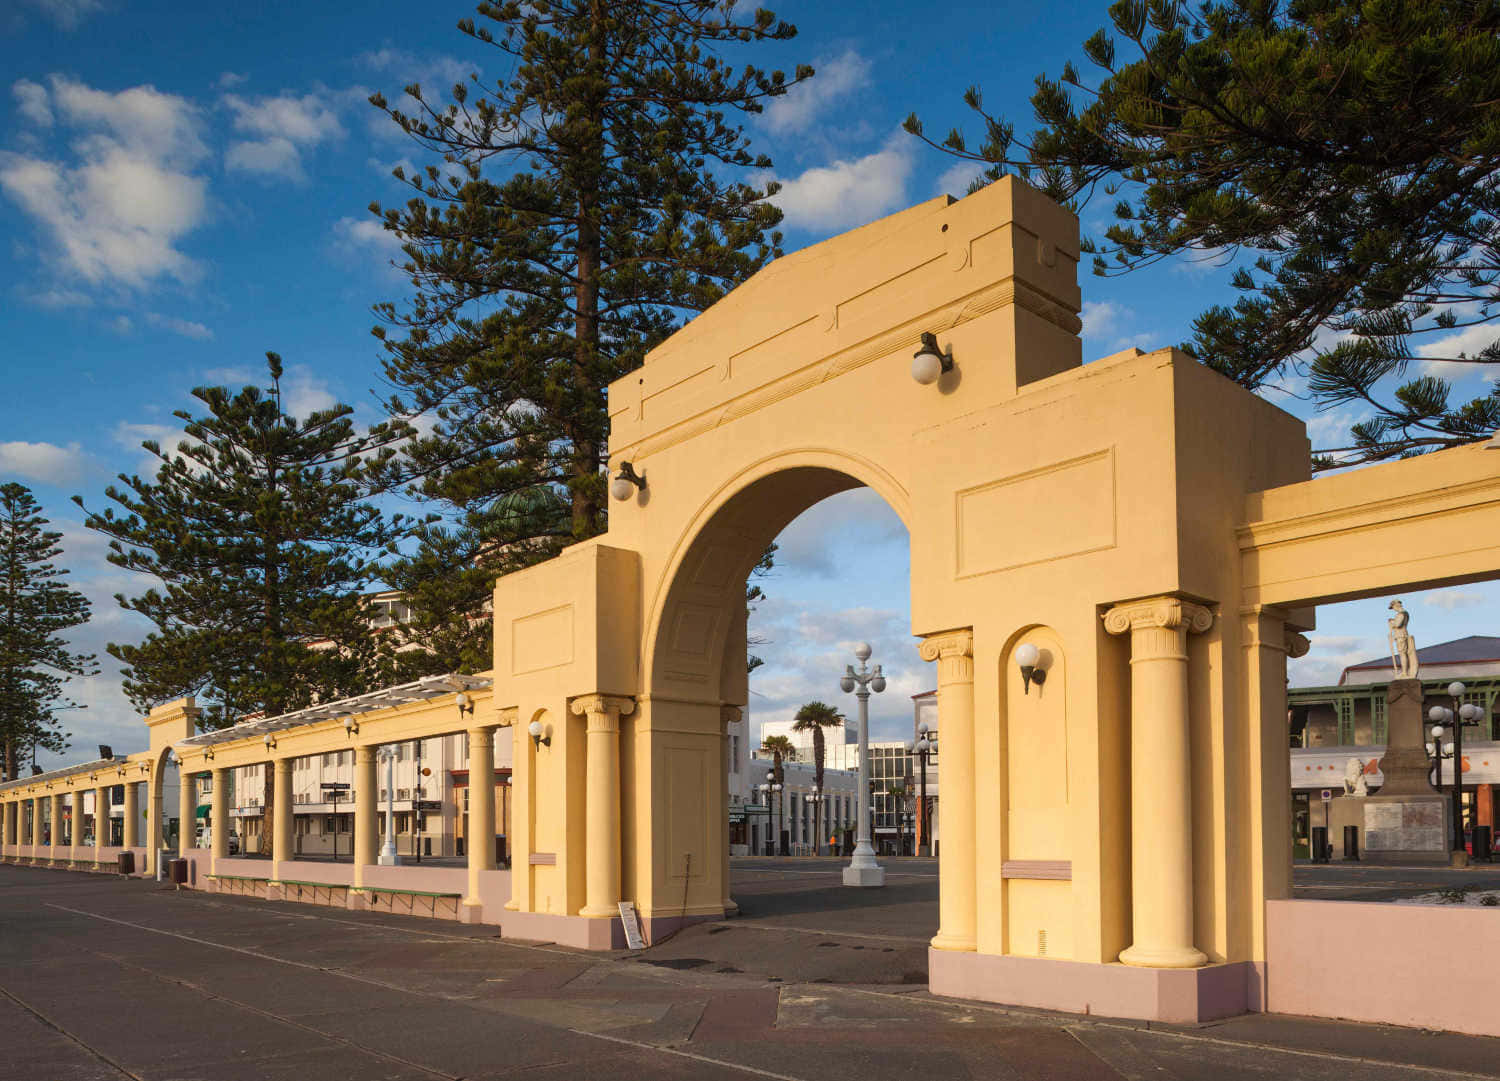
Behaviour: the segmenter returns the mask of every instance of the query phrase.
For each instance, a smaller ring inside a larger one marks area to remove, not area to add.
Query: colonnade
[[[45,860],[49,864],[102,862],[105,849],[132,849],[140,846],[139,799],[137,786],[143,781],[101,783],[97,781],[86,787],[70,787],[41,795],[0,797],[0,844],[16,849],[9,857]],[[118,845],[111,843],[111,794],[115,787],[123,787],[122,816],[122,836]],[[92,840],[89,844],[86,823],[92,817]],[[93,810],[90,816],[87,796],[91,797]]]
[[[469,815],[467,857],[468,881],[459,911],[462,918],[476,922],[481,916],[482,873],[496,869],[494,798],[496,791],[494,743],[496,728],[514,723],[513,711],[506,712],[498,722],[468,726]],[[380,743],[368,742],[354,745],[352,890],[356,893],[369,885],[366,869],[378,864],[383,812],[378,796]],[[230,770],[256,764],[236,760],[234,766],[215,766],[211,757],[204,766],[183,766],[179,813],[184,822],[194,822],[197,798],[194,778],[208,772],[213,782],[209,797],[210,845],[208,870],[214,873],[220,861],[229,857],[230,815]],[[266,764],[273,772],[273,799],[267,824],[272,840],[270,885],[276,889],[296,858],[293,789],[293,764],[302,754],[273,755]],[[197,850],[196,832],[190,828],[181,832],[180,853]]]

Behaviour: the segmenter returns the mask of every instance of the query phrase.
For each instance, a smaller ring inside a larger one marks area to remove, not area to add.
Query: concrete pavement
[[[828,883],[823,868],[736,868],[734,891],[746,913],[742,919],[694,927],[640,954],[590,955],[551,946],[503,941],[484,927],[185,892],[105,876],[0,866],[0,1078],[165,1081],[301,1078],[395,1081],[411,1078],[707,1078],[861,1081],[919,1076],[925,1081],[973,1078],[1246,1078],[1362,1079],[1500,1077],[1500,1041],[1294,1018],[1252,1017],[1183,1029],[1079,1018],[932,999],[911,977],[928,931],[922,867],[898,868],[887,890],[853,891]]]

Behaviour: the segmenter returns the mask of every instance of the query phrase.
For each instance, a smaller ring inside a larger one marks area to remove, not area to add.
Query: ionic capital
[[[595,694],[582,696],[571,700],[570,708],[573,713],[587,717],[587,731],[618,731],[619,716],[630,714],[635,708],[636,702],[632,697]]]
[[[731,724],[740,722],[743,718],[743,710],[741,706],[726,704],[721,706],[720,711],[720,716],[721,724],[725,726]]]
[[[973,631],[963,629],[926,637],[919,644],[918,648],[920,657],[926,661],[937,661],[940,687],[945,684],[973,682]]]
[[[494,730],[491,726],[485,725],[484,726],[472,727],[467,730],[468,739],[471,752],[476,747],[482,748],[494,746]]]
[[[518,722],[519,710],[517,706],[510,706],[501,708],[497,710],[497,725],[500,727],[512,727]]]
[[[293,770],[293,759],[289,757],[273,758],[274,775],[283,775],[290,776]],[[373,758],[374,747],[356,747],[356,761],[364,761],[366,757]]]
[[[1190,633],[1201,633],[1213,626],[1213,612],[1207,608],[1174,596],[1161,596],[1119,604],[1110,609],[1103,617],[1105,629],[1111,634],[1122,634],[1127,631],[1154,630],[1179,630]]]
[[[1287,630],[1285,634],[1285,649],[1290,658],[1299,658],[1305,656],[1310,651],[1310,641],[1306,636],[1298,632]]]

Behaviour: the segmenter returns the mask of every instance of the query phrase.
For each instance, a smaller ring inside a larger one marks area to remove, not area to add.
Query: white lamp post
[[[846,693],[853,691],[858,699],[859,751],[858,790],[860,794],[857,821],[856,846],[850,863],[843,871],[843,881],[846,886],[875,887],[885,885],[885,870],[876,861],[871,839],[871,815],[868,800],[870,781],[868,728],[868,702],[871,691],[881,693],[887,685],[879,664],[870,671],[865,664],[873,652],[868,643],[859,643],[853,652],[860,663],[859,671],[848,665],[839,685]]]
[[[384,841],[378,857],[378,864],[382,866],[397,866],[401,864],[401,859],[396,849],[394,821],[394,766],[396,751],[394,746],[387,745],[381,748],[379,753],[386,766],[387,792]]]

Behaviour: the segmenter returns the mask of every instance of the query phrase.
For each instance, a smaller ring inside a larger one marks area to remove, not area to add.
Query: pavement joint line
[[[813,986],[822,991],[834,990],[853,994],[899,999],[950,1011],[972,1010],[1050,1022],[1066,1031],[1073,1027],[1100,1028],[1150,1034],[1167,1038],[1246,1050],[1278,1053],[1345,1063],[1390,1067],[1413,1071],[1438,1078],[1471,1079],[1475,1081],[1495,1081],[1500,1073],[1484,1073],[1292,1047],[1272,1043],[1230,1039],[1155,1027],[1149,1022],[1132,1022],[1127,1019],[1081,1018],[1070,1015],[1060,1016],[1052,1012],[969,1000],[920,997],[845,985],[819,984]]]
[[[431,1068],[418,1062],[372,1048],[354,1041],[221,994],[194,982],[164,974],[118,956],[82,947],[73,948],[106,960],[125,968],[135,969],[160,982],[181,986],[207,998],[229,1004],[234,1007],[308,1033],[378,1059],[412,1068],[447,1081],[463,1081],[462,1077]]]
[[[752,922],[754,917],[740,917],[731,921],[726,921],[729,926],[742,927],[746,929],[772,933],[789,932],[835,938],[851,938],[867,940],[897,942],[926,945],[930,942],[930,937],[903,936],[830,930],[787,925],[780,925]]]
[[[699,1062],[727,1068],[778,1081],[809,1081],[792,1075],[779,1073],[748,1065],[736,1063],[690,1052],[673,1047],[666,1047],[599,1033],[592,1033],[576,1029],[567,1030],[582,1035],[589,1035],[599,1039],[641,1049],[665,1053]]]
[[[258,959],[324,973],[408,994],[450,1003],[455,1001],[453,997],[426,992],[403,985],[379,980],[337,969],[277,957],[265,953],[99,914],[48,903],[48,907],[202,945],[242,954]],[[809,1081],[805,1079],[763,1070],[755,1067],[671,1048],[573,1028],[564,1028],[569,1032],[607,1042],[622,1044],[653,1052],[687,1058],[733,1070],[782,1081]],[[126,1072],[135,1081],[145,1081],[136,1075]],[[437,1074],[444,1078],[453,1075]]]
[[[142,1076],[129,1070],[121,1064],[88,1043],[4,987],[0,987],[0,994],[11,1001],[46,1027],[54,1031],[79,1047],[92,1057],[102,1062],[122,1075],[135,1081],[146,1081]]]

